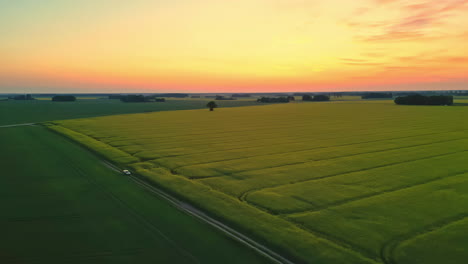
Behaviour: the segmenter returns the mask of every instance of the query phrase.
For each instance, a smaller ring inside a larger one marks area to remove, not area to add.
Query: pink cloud
[[[374,21],[360,22],[355,20],[354,18],[346,23],[349,27],[357,28],[362,27],[381,31],[380,33],[376,33],[369,35],[359,36],[358,39],[362,41],[374,42],[381,41],[396,41],[425,40],[443,37],[434,34],[432,28],[444,24],[444,19],[452,15],[456,12],[464,12],[468,6],[468,0],[464,0],[454,1],[450,0],[428,1],[417,4],[406,5],[394,0],[375,0],[379,4],[398,3],[392,6],[400,9],[405,15],[401,18],[390,21]]]
[[[432,64],[430,63],[442,65],[443,64],[468,64],[468,56],[433,56],[429,54],[421,54],[413,56],[398,57],[397,59],[402,62],[408,62],[426,64]],[[434,52],[435,55],[439,52]]]
[[[426,34],[419,32],[397,31],[387,31],[387,32],[381,34],[369,36],[360,39],[362,40],[370,42],[383,41],[403,41],[408,40],[421,39],[427,37]]]

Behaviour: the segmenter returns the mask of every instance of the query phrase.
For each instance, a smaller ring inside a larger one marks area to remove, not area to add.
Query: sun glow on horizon
[[[17,89],[29,89],[33,92],[58,91],[182,91],[186,92],[277,91],[349,90],[450,89],[468,89],[468,25],[468,1],[462,0],[415,1],[401,0],[312,1],[302,0],[241,0],[235,1],[195,0],[163,1],[138,0],[132,2],[116,0],[81,1],[37,0],[0,1],[0,58],[0,92],[13,92]]]

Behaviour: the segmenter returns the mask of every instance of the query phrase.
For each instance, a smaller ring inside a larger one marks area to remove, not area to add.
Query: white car
[[[127,175],[131,175],[131,172],[128,170],[123,170],[122,172]]]

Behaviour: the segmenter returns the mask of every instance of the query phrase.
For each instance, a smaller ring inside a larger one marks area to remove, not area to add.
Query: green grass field
[[[238,263],[269,263],[255,252],[196,219],[179,211],[140,187],[127,177],[108,168],[93,154],[60,135],[56,134],[41,126],[25,126],[21,127],[0,128],[0,158],[2,170],[0,181],[0,224],[1,228],[0,251],[0,263],[10,264],[17,263],[81,263]]]
[[[298,260],[313,263],[463,263],[468,257],[468,243],[466,233],[468,210],[468,144],[467,128],[468,107],[459,106],[398,106],[387,100],[366,102],[358,101],[282,104],[259,107],[225,108],[210,112],[206,110],[192,110],[116,116],[62,121],[51,127],[92,148],[116,162],[130,166],[139,173],[244,231],[268,243],[272,247]],[[433,239],[440,239],[441,243],[436,245]],[[446,262],[444,256],[450,256],[450,261]]]
[[[0,126],[21,123],[40,122],[54,120],[79,118],[99,116],[110,115],[134,113],[179,110],[206,108],[206,103],[210,100],[187,100],[169,99],[163,103],[123,103],[119,100],[97,99],[79,99],[75,102],[53,102],[46,98],[46,100],[22,101],[0,101]],[[250,106],[258,104],[253,100],[248,101],[244,100],[228,101],[217,102],[220,107]]]

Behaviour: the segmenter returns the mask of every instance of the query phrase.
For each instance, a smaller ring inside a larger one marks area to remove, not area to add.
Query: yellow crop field
[[[122,115],[62,121],[57,121],[50,128],[69,136],[115,162],[127,167],[244,232],[250,234],[298,262],[315,263],[457,263],[468,258],[468,240],[460,232],[466,234],[468,219],[468,106],[401,106],[385,101],[347,101],[316,103],[295,103],[235,108],[221,108],[211,112],[207,110],[191,110]],[[436,247],[430,242],[437,238],[444,243]]]

